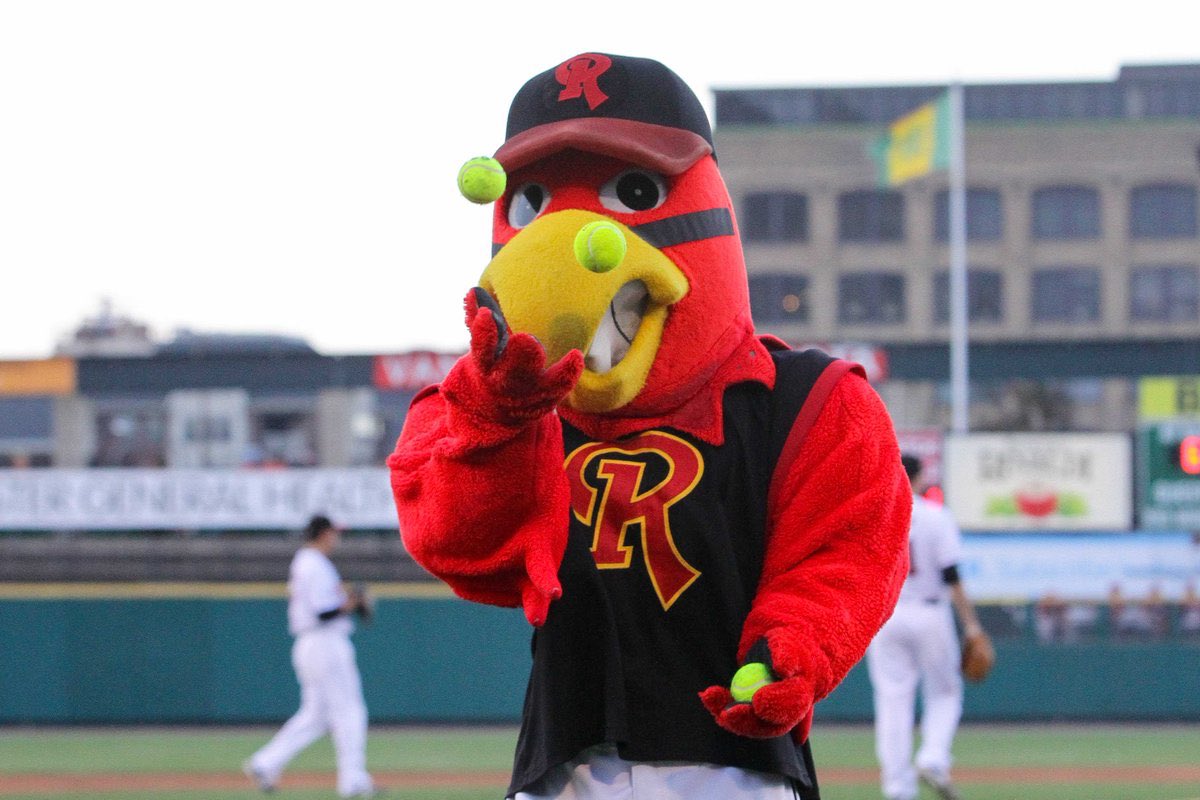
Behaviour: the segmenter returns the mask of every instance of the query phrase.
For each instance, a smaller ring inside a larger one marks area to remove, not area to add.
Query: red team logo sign
[[[695,447],[676,436],[658,431],[651,431],[618,443],[592,443],[578,448],[567,457],[565,466],[571,485],[571,506],[575,517],[593,531],[591,551],[599,569],[627,569],[634,565],[634,530],[639,534],[643,563],[664,610],[668,609],[700,575],[678,551],[671,529],[669,509],[695,489],[703,473],[703,460]],[[654,459],[661,459],[666,467],[666,476],[648,485],[647,468]]]

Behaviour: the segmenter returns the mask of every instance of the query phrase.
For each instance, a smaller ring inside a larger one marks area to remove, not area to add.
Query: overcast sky
[[[490,207],[473,206],[458,195],[454,179],[461,162],[500,146],[509,100],[526,79],[576,53],[590,50],[657,58],[690,83],[711,113],[713,88],[1046,80],[1112,80],[1121,64],[1200,62],[1200,5],[1192,0],[1147,0],[1134,4],[1013,0],[1002,4],[910,0],[894,3],[737,2],[710,4],[612,0],[597,2],[527,0],[499,5],[456,2],[300,2],[296,0],[112,1],[3,0],[0,17],[0,358],[39,358],[108,297],[117,311],[148,323],[159,339],[176,331],[279,333],[304,337],[325,354],[464,348],[460,300],[484,268],[490,249]]]

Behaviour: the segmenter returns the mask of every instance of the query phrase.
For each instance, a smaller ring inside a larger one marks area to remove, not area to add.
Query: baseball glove
[[[353,595],[356,601],[355,613],[363,624],[369,625],[373,621],[375,610],[375,606],[374,599],[365,583],[356,583],[353,588]]]
[[[965,679],[974,683],[979,683],[986,679],[995,662],[995,652],[991,640],[985,632],[979,631],[966,637],[962,647],[961,670]]]

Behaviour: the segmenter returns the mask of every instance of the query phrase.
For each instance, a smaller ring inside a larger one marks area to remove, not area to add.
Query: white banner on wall
[[[965,536],[960,569],[966,591],[975,600],[1035,600],[1050,597],[1072,600],[1104,601],[1115,586],[1127,598],[1145,597],[1157,591],[1167,600],[1178,600],[1185,594],[1189,585],[1200,591],[1200,537],[1187,534],[1097,534],[1070,534],[1024,535],[1014,534]]]
[[[313,514],[324,513],[346,528],[392,529],[398,526],[386,468],[300,469],[277,470],[161,469],[84,469],[0,470],[0,530],[110,530],[297,529]]]
[[[1129,530],[1132,526],[1132,451],[1130,438],[1121,434],[972,434],[947,437],[943,470],[946,502],[964,530]]]

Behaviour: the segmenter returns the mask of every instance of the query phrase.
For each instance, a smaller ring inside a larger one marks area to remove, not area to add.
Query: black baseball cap
[[[918,456],[904,452],[901,456],[901,461],[904,469],[909,479],[914,480],[922,473],[922,462]]]
[[[328,516],[318,514],[311,517],[304,529],[304,538],[309,541],[316,539],[327,530],[337,527]]]
[[[680,174],[705,155],[715,152],[708,117],[694,92],[674,72],[656,60],[599,53],[584,53],[573,57],[529,80],[516,94],[509,111],[505,142],[494,156],[510,172],[559,151],[570,148],[615,157],[671,175]]]

